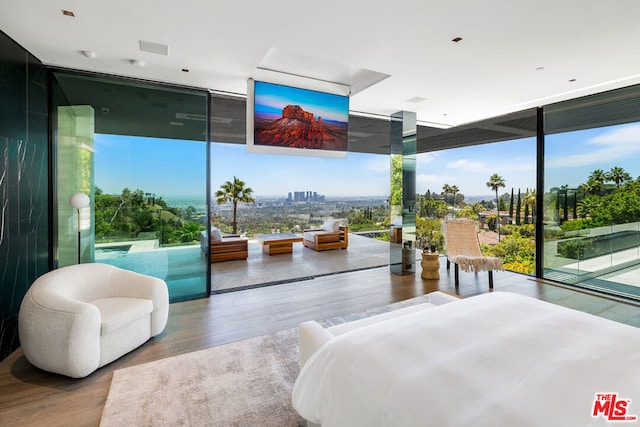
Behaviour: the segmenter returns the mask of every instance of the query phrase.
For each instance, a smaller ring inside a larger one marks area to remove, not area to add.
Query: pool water
[[[95,260],[105,260],[121,258],[125,257],[128,253],[132,245],[122,245],[120,246],[100,247],[95,249]]]

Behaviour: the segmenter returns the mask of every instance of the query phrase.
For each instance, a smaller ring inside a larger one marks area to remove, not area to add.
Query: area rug
[[[305,426],[306,422],[296,413],[291,404],[291,391],[299,370],[298,364],[297,327],[287,330],[118,370],[114,372],[107,400],[103,411],[101,427],[120,426],[262,426],[266,427]],[[428,295],[373,309],[321,321],[324,326],[334,325],[427,301]]]

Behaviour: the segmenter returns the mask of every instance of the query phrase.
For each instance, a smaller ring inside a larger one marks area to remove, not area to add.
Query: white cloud
[[[365,166],[366,170],[378,173],[384,173],[382,172],[390,173],[390,161],[389,157],[385,156],[377,156],[374,158],[372,158],[367,161]]]
[[[486,172],[489,170],[489,166],[485,162],[479,161],[474,161],[466,159],[461,159],[454,161],[447,164],[447,168],[459,170],[461,172],[470,172],[475,173]],[[492,164],[491,169],[496,169]]]
[[[428,152],[426,153],[420,153],[420,154],[416,156],[416,162],[417,168],[424,167],[428,164],[434,162],[439,157],[437,153]]]
[[[609,163],[625,159],[640,152],[640,125],[635,124],[633,125],[609,131],[597,136],[585,142],[585,148],[589,150],[585,152],[553,158],[546,163],[546,167],[550,168],[559,167],[573,167],[595,165],[605,163]]]
[[[438,183],[442,182],[443,178],[443,177],[438,175],[422,174],[418,174],[417,176],[416,174],[416,179],[417,187],[420,188],[432,186],[434,183]]]

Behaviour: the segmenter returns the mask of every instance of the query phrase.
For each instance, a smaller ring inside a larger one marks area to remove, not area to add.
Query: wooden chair
[[[450,269],[450,263],[454,263],[455,271],[455,286],[459,286],[459,265],[463,271],[472,272],[487,271],[489,280],[489,288],[493,289],[493,270],[503,271],[504,269],[502,262],[499,258],[486,256],[482,254],[478,238],[478,225],[476,221],[464,220],[448,220],[443,222],[442,226],[447,254],[447,269]]]

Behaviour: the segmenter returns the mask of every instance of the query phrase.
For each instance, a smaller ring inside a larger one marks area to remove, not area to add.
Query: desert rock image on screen
[[[313,113],[306,111],[298,105],[287,105],[282,111],[282,117],[275,119],[262,119],[256,116],[255,137],[255,143],[262,145],[275,145],[283,147],[336,150],[347,150],[347,124],[342,122],[324,121],[321,116],[316,119]]]

